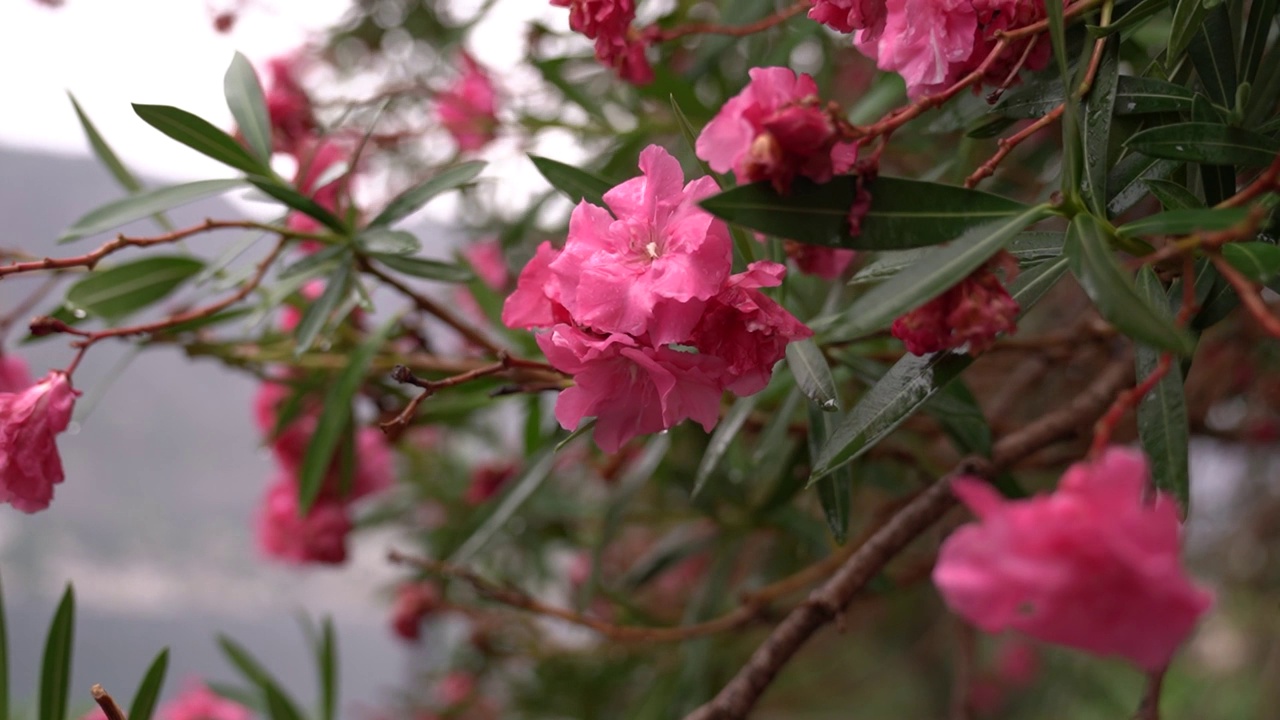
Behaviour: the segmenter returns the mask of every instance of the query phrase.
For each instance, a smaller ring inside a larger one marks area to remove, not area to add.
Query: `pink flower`
[[[444,676],[440,681],[436,689],[437,696],[442,704],[447,707],[453,707],[461,704],[469,699],[476,692],[476,681],[473,674],[463,671],[453,671]]]
[[[275,58],[267,62],[268,88],[264,94],[272,130],[274,148],[276,152],[299,154],[299,147],[304,141],[314,137],[318,129],[318,124],[314,116],[310,97],[300,84],[301,55],[294,55]]]
[[[436,111],[441,123],[452,136],[462,152],[469,152],[479,150],[494,139],[497,127],[496,110],[496,93],[491,80],[482,67],[468,53],[462,53],[459,58],[461,73],[456,82],[448,89],[436,95]]]
[[[598,60],[603,64],[613,69],[619,78],[635,85],[645,85],[653,81],[654,74],[646,54],[649,42],[633,30],[621,37],[600,37],[595,40],[595,53]]]
[[[568,311],[559,303],[554,285],[555,277],[549,267],[561,252],[545,241],[538,246],[535,254],[519,275],[515,291],[504,302],[502,321],[507,327],[527,329],[538,327],[549,327],[558,323],[571,322]]]
[[[727,389],[741,396],[753,394],[768,385],[774,365],[785,356],[786,344],[812,336],[812,331],[778,304],[757,289],[781,285],[785,266],[767,261],[751,263],[746,272],[732,276],[727,283],[725,289],[709,302],[698,324],[693,330],[688,342],[705,355],[722,359],[726,365],[724,373]]]
[[[690,417],[709,431],[718,423],[724,362],[706,355],[678,351],[665,347],[656,348],[640,346],[632,337],[619,334],[598,337],[567,325],[557,325],[548,333],[537,336],[537,341],[550,363],[559,370],[573,375],[575,384],[559,393],[555,409],[557,419],[565,429],[575,429],[585,417],[597,417],[594,435],[596,443],[607,452],[614,453],[625,443],[636,436],[662,431]]]
[[[346,507],[338,501],[321,499],[316,502],[305,517],[300,517],[296,481],[285,476],[270,487],[265,497],[257,518],[257,538],[260,550],[264,555],[295,564],[342,564],[347,558],[346,539],[353,527]]]
[[[848,172],[856,158],[856,145],[842,141],[832,113],[821,104],[816,83],[810,75],[797,75],[785,66],[750,69],[750,82],[739,94],[729,100],[703,130],[696,142],[696,153],[718,173],[733,170],[739,182],[752,182],[768,179],[780,193],[787,193],[795,176],[803,176],[820,183],[828,181],[834,175]]]
[[[622,183],[603,196],[611,212],[583,201],[572,212],[566,247],[548,266],[555,279],[548,294],[565,308],[576,321],[601,333],[649,334],[654,345],[682,341],[700,316],[701,304],[719,292],[731,268],[731,244],[726,225],[699,208],[696,203],[716,191],[714,179],[703,177],[685,184],[679,162],[659,146],[649,146],[639,156],[642,176]]]
[[[7,502],[23,512],[33,513],[48,507],[53,497],[54,485],[64,481],[64,473],[56,445],[55,436],[67,428],[78,391],[73,390],[66,373],[54,371],[48,374],[37,383],[18,391],[0,393],[0,502]]]
[[[158,711],[159,720],[249,720],[250,712],[246,707],[218,695],[212,691],[201,681],[189,681],[183,693],[173,700],[161,706]]]
[[[505,259],[501,242],[495,238],[471,245],[463,251],[463,255],[481,281],[494,290],[501,290],[507,286],[510,280],[510,275]]]
[[[570,28],[595,41],[595,53],[598,60],[603,64],[614,69],[620,78],[637,85],[647,84],[653,80],[653,72],[645,55],[648,44],[647,40],[631,28],[636,12],[634,0],[551,0],[551,5],[570,8]]]
[[[979,519],[954,532],[943,545],[932,577],[951,610],[986,632],[1014,629],[1041,641],[1068,646],[1099,655],[1123,657],[1149,672],[1165,667],[1212,602],[1212,594],[1192,584],[1179,560],[1179,520],[1174,501],[1159,491],[1152,502],[1143,502],[1150,478],[1145,457],[1134,449],[1110,448],[1098,461],[1077,463],[1069,468],[1054,494],[1006,502],[987,483],[971,477],[953,480],[953,490]]]
[[[394,632],[404,640],[412,642],[420,639],[422,621],[440,607],[441,601],[438,590],[434,584],[422,582],[406,583],[398,588],[392,612],[392,623]]]
[[[472,472],[470,483],[463,498],[464,502],[470,505],[479,505],[492,498],[510,480],[515,476],[516,469],[515,465],[508,463],[494,464],[490,463],[477,466]]]
[[[842,248],[834,248],[798,242],[786,242],[785,249],[787,255],[801,272],[828,280],[834,280],[842,276],[847,268],[857,257],[856,251]]]
[[[0,355],[0,393],[17,393],[31,386],[32,382],[27,365],[20,357],[11,355]]]
[[[865,30],[864,35],[871,39],[876,39],[884,30],[886,11],[885,0],[817,0],[808,13],[809,18],[826,25],[839,32],[850,33],[856,30]]]
[[[894,321],[891,333],[904,342],[908,351],[917,355],[952,349],[966,348],[969,354],[976,355],[991,347],[999,333],[1015,333],[1019,307],[990,268],[994,265],[1004,268],[1007,279],[1016,275],[1017,263],[1006,253],[1001,253],[988,264],[942,294]]]

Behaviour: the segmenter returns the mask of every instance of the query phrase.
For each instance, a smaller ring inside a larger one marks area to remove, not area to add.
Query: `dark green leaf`
[[[236,179],[207,180],[163,187],[137,193],[96,208],[80,218],[57,239],[60,244],[109,230],[172,208],[187,204],[206,197],[221,194],[243,185],[243,181]]]
[[[859,297],[830,324],[838,326],[829,333],[829,340],[838,341],[856,338],[881,329],[906,312],[937,296],[965,278],[1003,248],[1011,239],[1028,226],[1050,216],[1049,206],[1037,206],[1011,218],[994,221],[969,229],[948,245],[937,249],[911,266]]]
[[[1225,245],[1222,249],[1222,255],[1230,264],[1253,281],[1260,284],[1268,284],[1280,271],[1280,247],[1264,242],[1239,242]]]
[[[786,356],[791,372],[802,392],[824,411],[832,412],[839,410],[839,397],[835,382],[825,356],[811,337],[786,345]]]
[[[1200,231],[1215,231],[1224,230],[1240,223],[1248,217],[1250,211],[1246,208],[1187,208],[1167,211],[1145,217],[1122,226],[1116,230],[1117,235],[1130,237],[1154,235],[1184,235]]]
[[[1147,181],[1165,178],[1183,165],[1176,161],[1150,157],[1137,153],[1130,153],[1119,161],[1108,176],[1108,190],[1110,197],[1107,209],[1110,217],[1118,216],[1130,209],[1148,194]]]
[[[1240,80],[1251,84],[1256,78],[1268,37],[1273,26],[1273,19],[1280,7],[1278,0],[1255,0],[1250,5],[1248,21],[1244,23],[1244,38],[1240,49],[1239,70]]]
[[[1073,74],[1068,60],[1065,19],[1063,7],[1056,3],[1046,3],[1047,16],[1053,52],[1059,75],[1064,91],[1064,97],[1070,94]],[[1068,115],[1069,113],[1074,103],[1068,103]]]
[[[304,717],[296,706],[282,691],[276,684],[270,684],[262,687],[262,691],[265,697],[267,710],[267,715],[270,720],[304,720]]]
[[[266,162],[256,158],[230,135],[202,118],[183,110],[169,106],[133,104],[134,112],[147,123],[173,139],[213,159],[250,174],[270,176],[272,172]]]
[[[74,96],[68,91],[68,96],[72,102],[74,110],[94,154],[123,188],[131,193],[136,193],[142,190],[142,183],[123,164],[95,127]]]
[[[242,136],[259,160],[269,163],[272,152],[272,140],[271,123],[259,79],[251,64],[243,54],[237,52],[224,76],[224,91],[227,104]]]
[[[377,253],[371,253],[370,257],[395,271],[416,277],[437,281],[459,283],[469,282],[476,277],[469,269],[458,265],[429,259]]]
[[[383,211],[369,223],[369,227],[385,227],[390,226],[409,216],[426,205],[430,200],[443,193],[462,186],[471,181],[481,172],[486,165],[484,161],[469,161],[441,171],[428,180],[405,191],[392,200]]]
[[[962,452],[986,456],[990,455],[992,448],[992,436],[990,427],[976,399],[962,380],[947,384],[925,404],[924,411],[937,421]]]
[[[1044,78],[1029,82],[1008,91],[992,111],[1008,118],[1021,119],[1036,119],[1044,116],[1062,104],[1064,96],[1062,83],[1054,78]]]
[[[1195,34],[1188,48],[1188,52],[1206,93],[1213,102],[1224,107],[1233,107],[1237,85],[1233,35],[1231,30],[1227,6],[1220,2],[1206,14],[1202,25]]]
[[[308,350],[324,328],[329,323],[334,312],[348,296],[350,289],[352,272],[350,263],[338,266],[326,279],[324,290],[317,299],[306,306],[294,331],[295,342],[294,355],[299,356]]]
[[[1209,10],[1204,0],[1172,0],[1174,9],[1169,38],[1166,48],[1165,63],[1166,68],[1171,69],[1181,60],[1183,51],[1187,49],[1193,38],[1200,29]]]
[[[326,391],[319,420],[304,454],[299,476],[299,516],[305,516],[320,493],[325,479],[332,465],[334,456],[346,428],[352,421],[352,401],[362,384],[374,357],[399,319],[392,317],[374,332],[350,354],[350,360]]]
[[[1099,216],[1105,216],[1107,201],[1107,176],[1112,164],[1110,154],[1110,137],[1118,84],[1119,39],[1107,40],[1091,90],[1084,103],[1084,119],[1082,124],[1084,160],[1083,193],[1088,206]]]
[[[1120,76],[1114,111],[1116,115],[1134,115],[1156,113],[1189,111],[1192,103],[1193,93],[1186,87],[1154,78]]]
[[[1065,252],[1070,260],[1072,270],[1102,316],[1124,333],[1137,340],[1161,348],[1188,355],[1194,348],[1194,342],[1189,334],[1173,325],[1138,294],[1131,277],[1126,275],[1107,242],[1107,232],[1098,220],[1082,212],[1074,218],[1069,228]]]
[[[1088,25],[1087,30],[1091,38],[1104,37],[1119,32],[1127,31],[1140,26],[1150,17],[1168,8],[1169,4],[1167,0],[1142,0],[1133,7],[1116,21],[1104,27]]]
[[[165,648],[156,657],[144,675],[135,693],[127,716],[129,720],[150,720],[161,692],[167,671],[169,650]]]
[[[1178,183],[1172,181],[1157,179],[1149,179],[1144,182],[1151,192],[1161,203],[1166,210],[1202,208],[1204,204],[1190,190]]]
[[[1032,265],[1045,260],[1060,256],[1065,235],[1063,232],[1046,231],[1027,231],[1018,234],[1006,248],[1007,252],[1019,261],[1019,265]],[[847,283],[851,286],[881,281],[915,264],[933,250],[929,248],[878,253],[876,259],[865,266]]]
[[[106,269],[93,272],[69,288],[66,295],[66,303],[76,309],[114,321],[146,307],[164,298],[204,268],[202,261],[186,256],[150,256]]]
[[[1172,363],[1168,372],[1140,402],[1136,411],[1139,435],[1143,449],[1151,460],[1153,477],[1157,487],[1173,495],[1185,513],[1189,506],[1189,467],[1188,458],[1189,428],[1181,369],[1178,363]],[[1143,299],[1164,314],[1167,321],[1173,319],[1166,302],[1164,289],[1149,266],[1145,266],[1138,273],[1136,286]],[[1140,380],[1150,375],[1157,368],[1162,352],[1140,343],[1135,355],[1136,373]]]
[[[760,397],[759,393],[752,395],[738,398],[725,416],[719,423],[712,434],[695,475],[691,497],[697,497],[719,465],[725,454],[745,423]]]
[[[1149,156],[1189,162],[1255,167],[1268,166],[1280,149],[1280,141],[1243,129],[1215,123],[1199,122],[1188,122],[1154,127],[1131,136],[1125,144],[1129,148]]]
[[[337,707],[338,689],[338,660],[337,639],[331,618],[326,617],[322,622],[317,654],[317,662],[319,674],[320,706],[320,720],[335,720]]]
[[[41,668],[38,720],[66,720],[73,656],[72,652],[75,620],[75,601],[73,588],[68,584],[48,629]]]
[[[899,250],[940,244],[954,239],[972,227],[1018,214],[1028,207],[1000,196],[948,185],[880,176],[869,185],[872,206],[862,220],[861,234],[849,236],[848,215],[856,193],[856,177],[842,176],[820,185],[801,179],[795,182],[790,195],[780,196],[768,182],[739,186],[702,201],[703,208],[723,219],[778,237],[819,245],[867,250]]]
[[[218,635],[218,643],[225,656],[240,673],[260,690],[265,697],[268,716],[273,720],[303,720],[303,716],[293,701],[283,692],[275,678],[244,648],[227,636]]]
[[[401,256],[414,254],[421,249],[421,243],[413,233],[389,229],[384,227],[372,227],[357,234],[354,241],[367,253]]]
[[[549,183],[576,204],[584,200],[599,207],[607,207],[602,195],[612,189],[613,184],[604,179],[580,169],[541,156],[529,155],[530,159],[538,170]]]
[[[816,486],[820,504],[829,529],[837,545],[844,545],[847,539],[849,522],[853,476],[851,468],[844,466],[817,481]],[[834,418],[817,405],[811,402],[807,404],[809,420],[809,449],[811,458],[816,457],[831,435]]]
[[[247,179],[254,187],[288,207],[316,220],[341,236],[346,236],[348,232],[346,225],[330,211],[319,204],[311,198],[302,194],[292,187],[282,183],[273,178],[257,176],[251,176]]]

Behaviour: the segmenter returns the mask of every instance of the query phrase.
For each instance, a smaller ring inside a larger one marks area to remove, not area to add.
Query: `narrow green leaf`
[[[207,680],[206,684],[209,689],[218,696],[225,698],[250,709],[259,714],[265,715],[267,711],[264,700],[259,693],[243,688],[212,680]]]
[[[1234,50],[1235,46],[1226,4],[1218,4],[1205,15],[1203,23],[1193,37],[1188,49],[1188,53],[1208,97],[1216,104],[1230,109],[1234,104],[1237,81]]]
[[[1173,363],[1168,372],[1142,400],[1136,410],[1139,437],[1144,451],[1151,460],[1153,477],[1157,487],[1168,492],[1178,500],[1184,513],[1189,509],[1189,427],[1181,367],[1178,363]],[[1164,314],[1168,322],[1173,319],[1166,302],[1165,290],[1149,266],[1145,266],[1138,272],[1136,286],[1143,299]],[[1161,351],[1140,343],[1137,347],[1135,358],[1137,376],[1140,380],[1152,374],[1160,360]]]
[[[1193,96],[1193,92],[1184,86],[1154,78],[1126,76],[1120,76],[1114,111],[1117,116],[1172,112],[1185,112],[1190,110]]]
[[[224,76],[224,91],[227,104],[242,136],[259,160],[269,164],[272,153],[272,137],[270,120],[262,88],[257,75],[248,59],[243,54],[236,52]]]
[[[1167,69],[1171,69],[1181,60],[1182,54],[1187,48],[1195,35],[1200,29],[1209,10],[1204,0],[1172,0],[1174,9],[1168,42],[1166,46],[1165,65]]]
[[[1184,235],[1200,231],[1215,231],[1224,230],[1243,222],[1249,215],[1249,208],[1186,208],[1184,209],[1170,210],[1145,217],[1122,226],[1116,230],[1117,235],[1128,237],[1152,235]]]
[[[986,456],[990,455],[992,448],[992,435],[990,426],[975,397],[963,381],[957,380],[945,386],[924,404],[924,411],[937,421],[962,452]]]
[[[1003,197],[949,185],[881,176],[869,184],[871,205],[862,222],[860,235],[849,235],[848,215],[856,195],[856,177],[842,176],[820,185],[798,178],[788,196],[779,195],[767,181],[736,187],[702,201],[702,206],[711,213],[731,222],[775,236],[812,244],[866,250],[898,250],[935,245],[955,239],[969,228],[1024,212],[1028,206]]]
[[[185,282],[200,272],[204,266],[200,260],[186,256],[151,256],[91,273],[70,287],[66,295],[66,303],[76,309],[114,321],[129,315],[165,298]]]
[[[131,222],[145,218],[159,212],[190,203],[210,196],[222,194],[245,184],[240,179],[220,179],[199,181],[163,187],[141,192],[110,202],[91,211],[79,219],[58,238],[57,242],[64,243],[116,228]]]
[[[824,354],[811,337],[786,345],[786,357],[793,376],[803,393],[808,397],[822,410],[828,412],[838,411],[840,405],[839,396],[834,379]]]
[[[753,410],[760,397],[760,393],[738,398],[717,426],[711,436],[696,473],[691,497],[698,497],[706,483],[718,467],[721,461]]]
[[[303,720],[303,716],[293,701],[285,694],[276,680],[247,650],[226,635],[218,635],[218,643],[224,655],[239,672],[262,692],[265,698],[268,715],[272,720]]]
[[[311,198],[304,195],[294,188],[270,177],[250,176],[248,182],[265,194],[280,202],[290,209],[295,210],[314,219],[341,236],[346,236],[350,230],[337,216]]]
[[[422,258],[376,253],[371,253],[370,257],[382,264],[395,271],[416,277],[444,282],[461,283],[469,282],[476,278],[474,273],[469,269],[460,265]]]
[[[1268,166],[1280,149],[1280,141],[1243,129],[1215,123],[1201,122],[1187,122],[1154,127],[1137,133],[1126,141],[1126,147],[1149,156],[1189,162],[1252,167]]]
[[[131,193],[141,192],[143,186],[133,173],[127,169],[119,158],[101,135],[78,102],[74,95],[68,91],[68,96],[92,150],[97,158],[123,188]]]
[[[1151,192],[1161,203],[1165,210],[1203,208],[1203,202],[1184,186],[1172,181],[1157,179],[1149,179],[1144,181]]]
[[[1222,255],[1230,264],[1253,281],[1260,284],[1268,284],[1280,271],[1280,247],[1264,242],[1239,242],[1225,245],[1222,249]]]
[[[577,428],[570,433],[554,447],[554,452],[559,452],[576,440],[592,431],[597,423],[596,417],[591,417],[580,423]]]
[[[372,227],[357,234],[354,240],[364,251],[369,253],[399,256],[411,255],[419,251],[422,247],[421,243],[413,233],[391,229],[384,227]]]
[[[1016,235],[1005,250],[1023,266],[1032,265],[1061,255],[1065,233],[1052,231],[1026,231]],[[846,283],[851,286],[882,281],[913,265],[931,252],[930,248],[899,251],[890,251],[879,253],[873,261],[864,266]]]
[[[837,545],[843,545],[847,542],[853,480],[852,471],[847,465],[816,481],[816,488],[820,504],[828,527]],[[809,402],[807,406],[809,420],[809,449],[811,458],[816,457],[821,448],[826,444],[831,434],[834,418],[813,402]]]
[[[1103,37],[1120,32],[1125,32],[1140,26],[1149,18],[1165,10],[1170,6],[1168,0],[1141,0],[1116,21],[1104,27],[1089,25],[1085,26],[1091,38]]]
[[[1062,83],[1055,78],[1041,78],[1015,87],[1004,94],[999,102],[991,111],[1008,118],[1021,119],[1037,119],[1046,115],[1063,102],[1064,95]]]
[[[205,120],[189,112],[171,106],[133,104],[133,109],[138,116],[150,125],[171,138],[217,161],[250,174],[270,176],[272,172],[266,162],[253,156],[229,134]]]
[[[1117,98],[1119,63],[1119,40],[1107,40],[1091,90],[1084,102],[1084,120],[1082,124],[1084,160],[1083,193],[1088,206],[1099,216],[1105,216],[1108,197],[1107,192],[1107,175],[1113,164],[1110,155],[1111,126]]]
[[[545,481],[549,476],[554,465],[555,449],[549,449],[530,459],[523,474],[511,483],[511,488],[477,530],[456,550],[449,556],[448,561],[457,564],[466,563],[490,541]]]
[[[1244,35],[1238,64],[1240,80],[1251,84],[1257,76],[1267,40],[1273,26],[1273,20],[1280,7],[1280,0],[1255,0],[1250,6],[1248,20],[1244,25]]]
[[[1069,228],[1065,252],[1071,263],[1071,269],[1103,317],[1128,336],[1161,349],[1167,349],[1186,355],[1194,349],[1194,342],[1188,333],[1172,324],[1138,294],[1131,277],[1126,275],[1107,242],[1107,232],[1098,220],[1082,212],[1074,218]]]
[[[1108,191],[1110,198],[1107,209],[1110,217],[1119,216],[1134,206],[1148,194],[1148,182],[1153,179],[1164,179],[1182,166],[1181,162],[1151,157],[1138,153],[1130,153],[1123,157],[1116,165],[1108,176]]]
[[[326,279],[324,291],[315,301],[306,306],[294,331],[295,342],[294,355],[299,356],[308,350],[324,328],[330,321],[334,312],[347,297],[350,291],[352,271],[350,263],[338,266]]]
[[[1071,86],[1073,74],[1068,60],[1064,10],[1059,3],[1045,3],[1053,52],[1059,75],[1064,91],[1064,97],[1069,96],[1072,90]]]
[[[129,720],[150,720],[157,703],[166,675],[168,664],[169,649],[165,648],[156,657],[144,675],[135,693],[127,716]]]
[[[337,638],[331,618],[327,617],[322,622],[321,633],[317,650],[317,663],[319,674],[320,708],[320,720],[336,720],[338,690],[338,661]]]
[[[327,246],[315,252],[305,256],[293,263],[283,268],[277,276],[277,280],[285,280],[308,277],[331,272],[340,264],[349,264],[354,257],[351,246],[343,244],[336,244]]]
[[[541,156],[529,155],[530,159],[541,174],[552,186],[566,195],[576,204],[584,200],[594,205],[608,208],[602,196],[612,188],[613,184],[604,179],[583,170]]]
[[[829,333],[828,341],[841,341],[856,338],[881,329],[906,312],[937,296],[962,280],[985,263],[1022,230],[1052,214],[1049,206],[1032,207],[1011,218],[995,221],[969,229],[948,245],[935,250],[915,264],[856,299],[837,319],[838,328]],[[813,325],[823,326],[818,320]]]
[[[350,354],[350,361],[328,387],[322,406],[322,411],[304,455],[299,475],[299,516],[305,516],[318,496],[344,431],[352,420],[351,402],[363,383],[373,359],[399,319],[392,317],[376,330]]]
[[[72,652],[75,620],[75,601],[73,588],[68,584],[52,620],[47,634],[41,668],[39,708],[38,720],[66,720],[73,656]]]
[[[443,170],[427,180],[405,191],[392,200],[369,224],[369,228],[388,227],[408,217],[423,207],[431,200],[447,191],[455,189],[472,181],[485,167],[486,163],[482,161],[469,161]]]

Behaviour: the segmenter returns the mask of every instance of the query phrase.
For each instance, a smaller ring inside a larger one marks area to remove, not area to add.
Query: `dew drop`
[[[77,309],[72,310],[72,314],[75,318],[79,319],[83,319],[87,317],[87,313],[85,310],[77,308]]]

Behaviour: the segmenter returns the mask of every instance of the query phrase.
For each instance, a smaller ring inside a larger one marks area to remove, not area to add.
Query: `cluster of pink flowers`
[[[1211,593],[1193,584],[1180,563],[1178,510],[1173,499],[1158,491],[1148,503],[1149,473],[1145,456],[1135,450],[1110,448],[1096,461],[1077,463],[1067,470],[1054,494],[1006,502],[987,483],[975,478],[957,478],[952,484],[954,493],[975,513],[979,522],[959,528],[943,543],[932,578],[951,609],[984,631],[1016,630],[1038,640],[1080,649],[1099,655],[1121,657],[1150,672],[1164,668],[1213,602]]]
[[[896,319],[891,328],[892,334],[903,341],[908,351],[917,355],[963,348],[971,355],[977,355],[991,346],[1000,333],[1016,332],[1016,319],[1020,308],[993,271],[1000,268],[1008,281],[1016,276],[1018,268],[1015,258],[1002,251],[984,266],[934,299]]]
[[[594,41],[596,58],[603,64],[613,68],[620,78],[636,85],[642,85],[653,81],[654,74],[646,56],[648,42],[643,35],[632,27],[636,14],[635,0],[551,0],[552,5],[570,8],[570,28]]]
[[[706,126],[696,141],[696,154],[718,173],[733,172],[740,184],[768,180],[779,193],[789,193],[794,178],[803,177],[818,183],[828,182],[833,176],[849,173],[857,158],[857,144],[842,139],[837,113],[821,101],[816,83],[807,73],[798,75],[783,66],[750,69],[750,80],[741,92],[729,100]],[[828,279],[838,278],[855,258],[855,251],[789,242],[788,253],[802,271]],[[866,209],[854,207],[850,214],[857,214]]]
[[[854,44],[862,53],[875,60],[880,69],[899,73],[906,83],[909,95],[913,98],[943,90],[981,66],[996,44],[995,33],[1026,26],[1046,17],[1043,3],[1033,0],[941,0],[936,3],[913,0],[817,0],[808,16],[842,33],[858,33]],[[1050,55],[1050,42],[1030,36],[1016,41],[985,71],[985,80],[1000,85],[1021,66],[1034,71],[1044,67]]]
[[[726,226],[698,207],[696,202],[716,191],[712,178],[699,178],[686,184],[679,163],[659,146],[649,146],[640,155],[641,176],[625,182],[604,194],[607,209],[583,201],[572,211],[566,244],[560,251],[545,242],[521,274],[503,309],[503,322],[514,328],[550,328],[536,339],[552,366],[573,376],[575,385],[561,392],[556,405],[556,417],[564,428],[576,428],[584,417],[596,416],[595,438],[600,448],[613,453],[634,436],[661,431],[691,417],[709,431],[718,421],[721,396],[726,389],[744,396],[763,390],[789,342],[811,336],[811,331],[758,289],[779,285],[786,269],[774,262],[754,262],[745,272],[731,276],[731,244]]]
[[[496,137],[497,123],[496,115],[497,95],[491,79],[482,67],[467,53],[462,53],[457,61],[461,71],[456,80],[450,87],[436,95],[436,113],[441,123],[451,135],[462,152],[471,152],[481,149]]]
[[[56,436],[67,429],[78,392],[71,387],[70,379],[65,372],[52,371],[38,382],[32,383],[25,364],[15,356],[0,355],[0,500],[26,513],[33,513],[47,508],[52,501],[55,485],[64,481],[64,472],[56,444]]]

